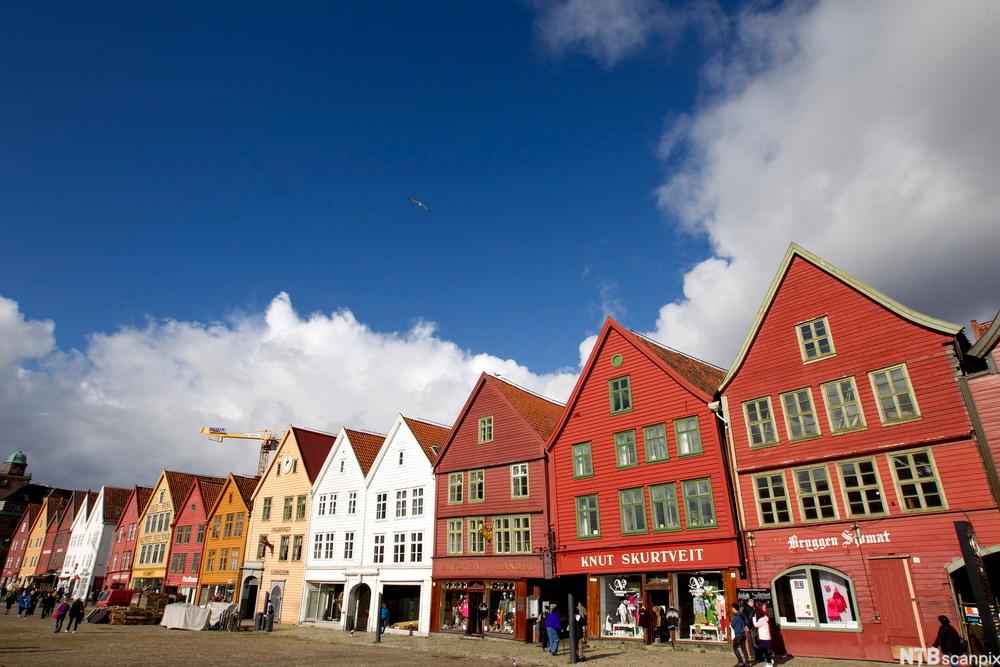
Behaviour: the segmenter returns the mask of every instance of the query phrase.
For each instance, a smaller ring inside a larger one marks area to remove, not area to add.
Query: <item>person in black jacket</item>
[[[75,633],[84,617],[84,604],[81,598],[76,598],[71,605],[68,614],[69,621],[65,632],[69,633],[70,632]]]
[[[951,663],[950,657],[960,655],[965,653],[964,640],[951,624],[947,616],[942,615],[938,617],[940,625],[936,638],[932,646],[940,649],[943,654],[949,658],[949,663]]]

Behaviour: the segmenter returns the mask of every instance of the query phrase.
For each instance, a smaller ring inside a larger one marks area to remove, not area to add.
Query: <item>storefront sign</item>
[[[765,602],[770,609],[772,606],[772,591],[768,588],[737,588],[737,600],[743,604],[752,598],[755,602]]]
[[[198,577],[183,576],[180,581],[184,584],[197,584],[198,580]]]
[[[795,535],[790,536],[787,541],[788,551],[804,550],[808,552],[821,551],[830,548],[846,548],[857,545],[888,543],[892,541],[888,530],[870,534],[860,533],[857,537],[848,527],[838,536],[832,536],[816,538],[801,538]]]
[[[578,552],[566,552],[557,554],[557,570],[559,574],[594,573],[620,574],[628,572],[668,571],[709,569],[713,570],[739,566],[739,557],[735,541],[681,544],[667,548],[658,547],[637,548],[619,548]]]
[[[643,551],[626,552],[619,554],[610,553],[585,556],[580,556],[580,565],[584,568],[607,567],[655,564],[659,565],[675,563],[697,563],[702,561],[704,557],[704,548],[692,548],[690,549]]]
[[[271,576],[289,576],[289,570],[283,569],[273,569],[269,571]]]
[[[290,526],[278,526],[273,528],[272,526],[271,533],[290,533]]]
[[[433,566],[433,572],[435,577],[448,576],[461,576],[478,577],[503,576],[509,573],[513,573],[519,576],[538,576],[542,573],[541,559],[536,557],[516,558],[499,558],[483,557],[485,558],[435,559]]]

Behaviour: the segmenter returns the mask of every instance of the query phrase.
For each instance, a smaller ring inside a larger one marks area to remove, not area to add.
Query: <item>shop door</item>
[[[484,598],[482,592],[470,592],[468,596],[469,604],[469,617],[466,630],[466,634],[481,634],[483,629],[483,613],[479,610]]]
[[[890,558],[886,559],[874,559],[869,561],[871,583],[886,640],[890,647],[897,646],[920,647],[924,645],[922,633],[918,620],[918,611],[917,602],[906,558]]]
[[[648,626],[651,630],[650,637],[652,641],[659,639],[663,643],[669,640],[665,624],[665,613],[671,607],[670,600],[670,589],[666,587],[660,588],[647,587],[644,602],[649,618]]]
[[[367,584],[361,584],[354,589],[352,594],[355,598],[355,615],[354,630],[361,631],[367,631],[368,622],[371,602],[371,590]]]

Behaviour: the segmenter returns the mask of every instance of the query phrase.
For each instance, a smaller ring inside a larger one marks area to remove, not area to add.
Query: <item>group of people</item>
[[[67,627],[63,632],[75,634],[85,615],[85,602],[80,598],[73,599],[61,588],[54,592],[28,588],[8,589],[4,586],[0,588],[0,600],[3,600],[5,607],[5,615],[9,615],[11,609],[16,605],[18,616],[25,619],[34,616],[37,607],[41,608],[40,619],[51,618],[55,621],[55,633],[62,631],[65,622]]]
[[[582,603],[578,603],[574,612],[565,627],[557,604],[552,604],[544,609],[540,619],[540,637],[543,649],[548,651],[557,656],[562,633],[569,630],[569,623],[573,623],[575,627],[575,634],[577,645],[577,661],[586,661],[584,650],[587,645],[587,609]]]
[[[754,651],[754,657],[760,659],[766,667],[773,667],[772,634],[772,622],[765,603],[756,604],[752,598],[745,602],[732,604],[733,613],[729,623],[733,651],[737,659],[737,667],[750,667],[753,663],[750,652]]]

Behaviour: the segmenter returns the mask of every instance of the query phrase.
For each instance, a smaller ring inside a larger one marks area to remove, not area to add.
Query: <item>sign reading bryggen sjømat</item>
[[[736,541],[721,541],[717,542],[614,548],[558,553],[557,558],[557,570],[560,575],[578,573],[619,573],[632,571],[643,572],[700,569],[723,569],[740,565]]]

